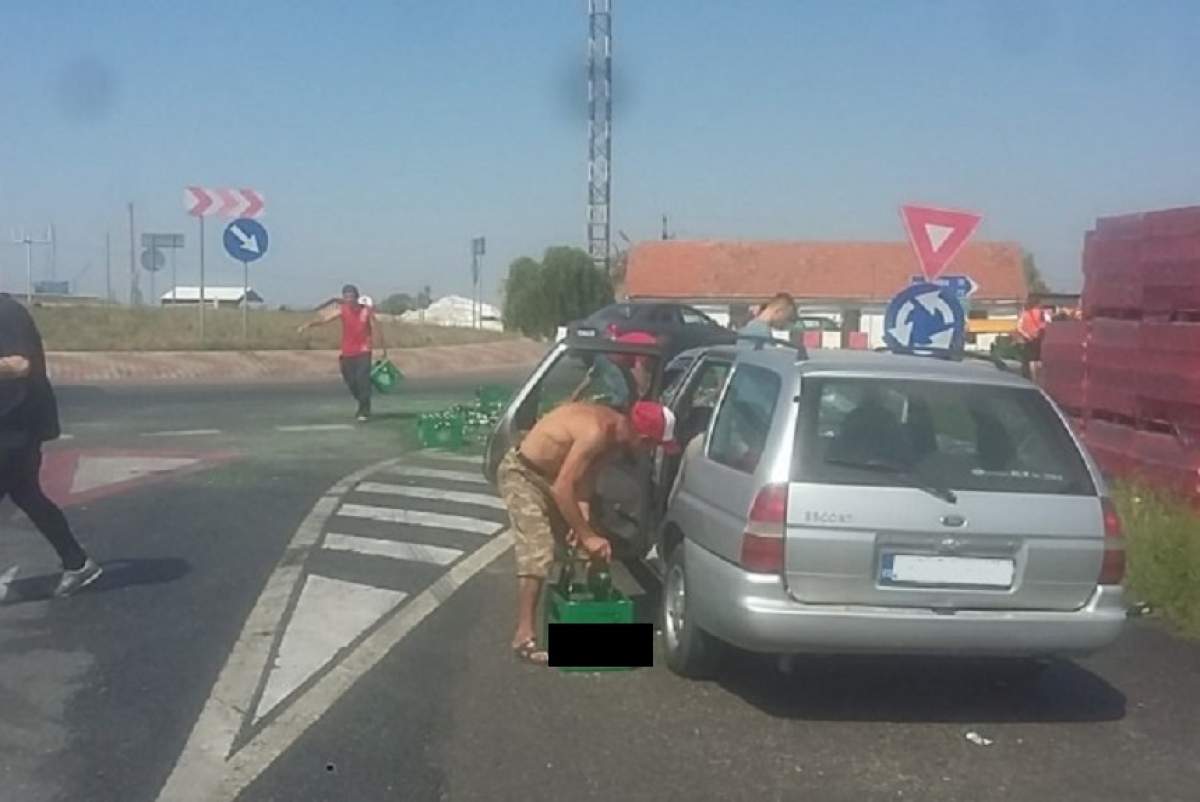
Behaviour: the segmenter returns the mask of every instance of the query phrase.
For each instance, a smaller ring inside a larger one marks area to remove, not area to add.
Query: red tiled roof
[[[763,242],[667,240],[642,242],[630,249],[625,280],[625,293],[631,298],[742,300],[757,302],[783,291],[798,299],[869,301],[885,302],[921,272],[912,248],[904,242]],[[968,244],[948,267],[947,274],[966,274],[978,282],[977,301],[1024,300],[1027,290],[1022,269],[1023,250],[1014,243],[977,242]]]

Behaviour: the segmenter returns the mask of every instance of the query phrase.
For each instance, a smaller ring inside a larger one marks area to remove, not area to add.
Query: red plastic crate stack
[[[1048,327],[1043,345],[1042,385],[1073,417],[1094,455],[1107,472],[1118,475],[1136,474],[1200,499],[1200,206],[1102,218],[1084,238],[1082,321],[1057,322]]]

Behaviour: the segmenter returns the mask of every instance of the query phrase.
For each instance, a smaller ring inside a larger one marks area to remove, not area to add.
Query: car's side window
[[[719,407],[708,447],[708,457],[714,461],[748,473],[756,469],[765,449],[781,386],[781,378],[771,370],[752,365],[741,365],[735,371]]]
[[[679,321],[679,315],[678,311],[675,307],[665,306],[659,306],[654,308],[651,314],[650,321],[656,324],[670,326],[677,325]]]
[[[697,310],[690,307],[682,307],[680,310],[683,324],[687,326],[703,326],[716,325],[713,321],[705,315]]]
[[[723,389],[731,367],[727,361],[715,359],[707,359],[694,372],[687,386],[673,405],[677,420],[677,424],[680,441],[684,444],[693,437],[706,431],[714,409]]]

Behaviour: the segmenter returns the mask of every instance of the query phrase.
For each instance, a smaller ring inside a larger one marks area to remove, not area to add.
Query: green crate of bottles
[[[546,604],[546,630],[544,642],[549,643],[549,625],[556,623],[589,624],[626,624],[635,622],[634,603],[616,588],[608,586],[603,594],[603,598],[599,599],[585,586],[571,586],[568,579],[547,587]],[[561,671],[580,672],[606,672],[631,670],[624,667],[561,667]]]
[[[420,445],[424,448],[460,448],[464,445],[465,417],[458,411],[451,410],[445,412],[429,413],[418,416],[417,421],[417,432]]]
[[[476,389],[476,398],[480,407],[486,409],[501,409],[508,404],[512,396],[512,389],[501,385],[482,385]]]

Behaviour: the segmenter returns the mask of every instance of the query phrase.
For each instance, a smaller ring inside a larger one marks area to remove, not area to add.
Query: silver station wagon
[[[658,398],[675,410],[684,451],[681,456],[618,457],[602,473],[593,513],[624,557],[657,556],[663,567],[662,640],[668,666],[687,677],[706,674],[722,644],[762,653],[861,653],[1017,657],[1086,655],[1118,637],[1125,619],[1122,589],[1125,544],[1100,473],[1051,400],[1033,384],[987,360],[954,361],[857,351],[805,351],[785,345],[747,342],[685,352],[635,388],[579,392],[611,371],[597,371],[598,343],[581,349],[565,341],[557,345],[513,401],[489,448],[488,466],[560,395],[622,405],[634,396]],[[642,360],[644,375],[650,348],[627,349]],[[566,392],[548,392],[555,376]]]

